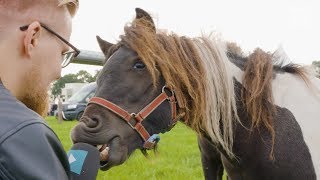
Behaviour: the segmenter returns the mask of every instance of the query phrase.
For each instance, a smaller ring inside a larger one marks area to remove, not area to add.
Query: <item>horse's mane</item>
[[[308,74],[306,70],[303,66],[293,63],[289,61],[280,54],[279,54],[278,50],[272,53],[268,52],[264,52],[264,51],[258,48],[254,50],[255,51],[247,56],[245,56],[242,50],[236,43],[232,42],[226,42],[226,52],[228,57],[230,61],[236,65],[239,68],[244,71],[247,63],[249,59],[250,55],[256,54],[258,50],[261,53],[265,53],[267,56],[269,60],[268,62],[272,64],[274,76],[278,73],[283,73],[285,72],[295,74],[299,76],[306,82],[308,82],[307,74]]]
[[[234,43],[227,43],[227,54],[231,59],[238,67],[244,71],[243,79],[242,80],[243,88],[241,92],[241,98],[252,121],[251,125],[251,129],[258,127],[262,125],[267,128],[271,135],[272,141],[272,145],[274,145],[275,137],[275,133],[273,125],[273,119],[276,112],[276,108],[274,104],[272,88],[272,80],[277,74],[285,72],[298,75],[300,77],[305,81],[307,85],[310,83],[307,74],[306,70],[302,66],[290,62],[290,63],[285,64],[285,59],[281,59],[281,56],[277,55],[277,51],[274,53],[265,52],[259,48],[255,49],[253,53],[249,54],[249,56],[245,57],[242,52],[240,48]],[[270,153],[270,157],[273,158],[273,147]]]
[[[180,107],[179,112],[185,112],[183,119],[186,124],[199,133],[206,131],[212,140],[223,147],[227,154],[233,157],[232,149],[233,139],[233,124],[234,120],[240,121],[237,115],[233,80],[228,67],[228,58],[225,49],[219,48],[221,47],[217,41],[208,37],[190,38],[171,33],[158,31],[157,34],[148,20],[143,18],[135,20],[124,28],[125,35],[120,36],[121,40],[119,44],[125,45],[135,50],[151,74],[155,86],[157,85],[161,74],[165,81],[167,86],[174,90]],[[247,91],[242,90],[242,99],[252,120],[252,128],[262,124],[269,130],[272,136],[272,141],[274,142],[273,118],[275,111],[275,107],[273,101],[271,84],[274,71],[272,60],[272,55],[257,48],[252,54],[247,57],[241,57],[241,53],[237,55],[245,60],[244,67],[245,72],[243,78],[243,84]],[[307,79],[303,70],[295,65],[289,65],[282,68],[283,71],[298,74],[303,78]],[[236,52],[240,52],[235,48]]]

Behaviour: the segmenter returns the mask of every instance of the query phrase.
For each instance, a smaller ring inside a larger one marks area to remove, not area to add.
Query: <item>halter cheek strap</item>
[[[173,91],[171,91],[170,97],[165,91],[166,87],[164,86],[162,89],[162,93],[159,95],[150,103],[139,112],[137,113],[130,113],[113,103],[105,99],[99,97],[95,97],[91,98],[88,104],[96,104],[101,106],[109,110],[117,115],[127,122],[128,125],[136,131],[140,135],[144,142],[144,148],[147,149],[153,149],[155,145],[159,140],[159,138],[152,138],[145,128],[142,124],[142,121],[148,117],[153,111],[165,101],[169,101],[171,108],[171,112],[172,112],[171,116],[172,120],[171,128],[175,125],[178,119],[176,117],[176,100]]]

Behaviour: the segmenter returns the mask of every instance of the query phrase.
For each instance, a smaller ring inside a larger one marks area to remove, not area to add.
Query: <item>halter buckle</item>
[[[162,89],[162,94],[163,92],[167,94],[168,98],[165,98],[169,101],[170,101],[170,97],[175,96],[174,91],[167,87],[168,86],[163,86]],[[170,91],[171,95],[170,96],[166,93],[165,89],[168,89],[166,90]]]

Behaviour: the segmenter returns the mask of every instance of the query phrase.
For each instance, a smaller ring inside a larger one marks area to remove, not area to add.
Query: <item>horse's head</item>
[[[72,138],[73,142],[83,142],[99,146],[102,145],[101,151],[108,151],[107,156],[101,163],[101,169],[106,170],[112,167],[123,163],[135,149],[147,149],[152,148],[157,139],[148,139],[154,134],[163,133],[171,129],[174,123],[176,109],[174,95],[172,91],[165,86],[165,81],[159,70],[152,72],[158,72],[158,74],[152,74],[147,67],[144,60],[140,58],[137,52],[127,44],[121,41],[117,44],[112,44],[104,40],[97,36],[98,43],[107,60],[97,80],[97,88],[95,96],[89,103],[78,125],[72,131]],[[155,27],[149,14],[140,9],[136,9],[136,18],[134,21],[141,19],[149,24],[145,27],[150,31],[155,31]],[[153,67],[158,66],[154,63]]]

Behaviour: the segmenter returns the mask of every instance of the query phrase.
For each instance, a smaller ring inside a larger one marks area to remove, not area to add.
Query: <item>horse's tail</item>
[[[262,125],[270,132],[272,142],[272,146],[270,154],[270,158],[273,159],[273,148],[275,140],[275,133],[273,123],[273,118],[276,111],[273,101],[272,89],[273,69],[272,54],[267,53],[260,49],[257,49],[249,56],[245,66],[245,70],[243,78],[243,83],[244,87],[241,94],[242,98],[249,116],[252,120],[251,129],[258,128]]]

